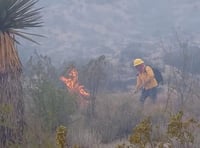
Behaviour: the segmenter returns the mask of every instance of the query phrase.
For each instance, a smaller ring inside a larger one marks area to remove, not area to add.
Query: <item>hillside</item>
[[[103,54],[116,59],[119,55],[121,50],[125,50],[129,46],[134,43],[141,43],[142,47],[137,49],[145,48],[142,46],[147,43],[155,44],[164,38],[170,38],[174,30],[182,32],[187,36],[191,36],[195,39],[198,39],[198,35],[200,31],[199,27],[200,23],[199,19],[200,9],[200,1],[196,0],[167,0],[163,1],[157,0],[148,1],[144,0],[69,0],[61,0],[57,1],[50,0],[46,1],[40,1],[39,6],[44,7],[43,12],[44,28],[33,30],[46,36],[46,38],[38,39],[41,45],[36,45],[30,46],[29,43],[22,47],[20,49],[21,56],[28,55],[36,49],[43,54],[46,54],[52,57],[54,61],[58,63],[64,60],[81,60],[99,56]],[[23,50],[25,47],[25,49],[32,49],[28,51]]]

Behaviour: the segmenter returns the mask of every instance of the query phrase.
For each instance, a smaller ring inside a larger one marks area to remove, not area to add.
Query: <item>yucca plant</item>
[[[16,145],[20,144],[23,140],[23,135],[25,122],[24,117],[24,104],[22,92],[21,73],[22,75],[22,65],[19,57],[17,51],[17,43],[19,43],[17,36],[35,42],[35,41],[31,39],[29,35],[36,35],[31,33],[21,32],[24,30],[33,27],[39,27],[42,25],[40,13],[41,8],[36,9],[34,7],[38,0],[0,0],[0,147],[9,147],[9,145]]]

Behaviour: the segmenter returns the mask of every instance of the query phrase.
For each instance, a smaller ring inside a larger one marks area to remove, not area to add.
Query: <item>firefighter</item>
[[[137,93],[140,89],[141,91],[140,101],[144,104],[145,101],[147,97],[150,97],[152,99],[153,103],[155,103],[157,96],[157,88],[158,84],[154,76],[154,73],[151,67],[150,66],[146,66],[143,60],[139,58],[137,58],[133,60],[133,66],[136,68],[137,72],[137,79],[136,86],[134,92],[135,93]]]

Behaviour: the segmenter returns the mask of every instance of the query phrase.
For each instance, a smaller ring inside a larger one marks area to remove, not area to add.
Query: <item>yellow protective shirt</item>
[[[149,66],[145,66],[145,68],[144,72],[138,74],[137,79],[136,89],[138,90],[142,88],[142,87],[146,89],[147,90],[155,87],[159,85],[158,84],[154,76],[154,73],[151,67]]]

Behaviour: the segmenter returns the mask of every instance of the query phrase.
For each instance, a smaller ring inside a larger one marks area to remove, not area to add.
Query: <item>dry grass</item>
[[[111,94],[101,96],[101,100],[99,100],[98,105],[98,109],[101,114],[105,117],[109,115],[116,117],[116,114],[119,109],[122,105],[127,105],[126,112],[127,117],[130,117],[131,113],[135,113],[138,115],[135,119],[135,122],[137,122],[142,118],[145,116],[151,116],[153,121],[152,122],[157,125],[159,126],[159,130],[155,131],[154,130],[153,136],[154,134],[154,138],[162,138],[159,136],[165,136],[162,134],[166,132],[166,125],[169,118],[170,114],[175,113],[179,110],[177,106],[178,99],[176,93],[168,94],[167,95],[167,91],[164,91],[158,95],[158,99],[154,105],[151,100],[147,99],[145,103],[143,109],[140,105],[139,100],[139,96],[135,95],[131,95],[127,93]],[[184,116],[183,120],[193,117],[197,119],[199,119],[199,113],[198,113],[200,101],[199,100],[195,100],[196,103],[192,102],[185,104],[185,108],[182,108],[184,112]],[[113,145],[117,145],[118,141],[116,142],[107,144],[103,144],[102,147],[112,147]],[[198,138],[198,133],[193,133],[195,134],[197,138],[195,141],[195,145],[199,145]],[[121,144],[125,142],[123,141],[122,140]],[[121,117],[121,120],[123,120],[123,117]],[[130,108],[127,107],[130,106]],[[131,119],[134,120],[134,118]],[[126,126],[126,124],[123,125]]]
[[[68,127],[69,131],[68,136],[69,144],[72,145],[76,144],[81,145],[81,148],[115,148],[119,144],[128,143],[128,138],[136,124],[137,124],[146,116],[151,116],[152,123],[159,126],[159,129],[153,129],[153,139],[159,139],[165,136],[162,134],[166,132],[166,124],[169,118],[170,112],[173,113],[177,110],[176,105],[177,99],[173,93],[173,99],[168,97],[166,90],[158,95],[157,103],[153,104],[150,99],[147,99],[143,107],[141,105],[139,101],[139,94],[135,95],[128,93],[100,94],[102,95],[97,96],[96,110],[96,114],[95,118],[90,120],[86,118],[85,114],[79,112],[73,116],[75,120]],[[200,102],[196,101],[199,103],[192,103],[186,104],[185,111],[185,118],[193,116],[197,117],[199,116],[198,111],[198,105]],[[48,144],[54,142],[49,136],[48,133],[41,133],[41,129],[38,125],[36,128],[37,124],[35,121],[35,130],[38,131],[38,135],[36,134],[32,136],[35,140],[39,139],[44,142],[49,139],[49,143],[45,143]],[[199,142],[199,132],[197,132],[195,142],[196,145],[200,144]],[[166,105],[168,102],[167,108],[166,110]],[[32,130],[33,133],[35,132]],[[46,137],[48,138],[41,138]]]

